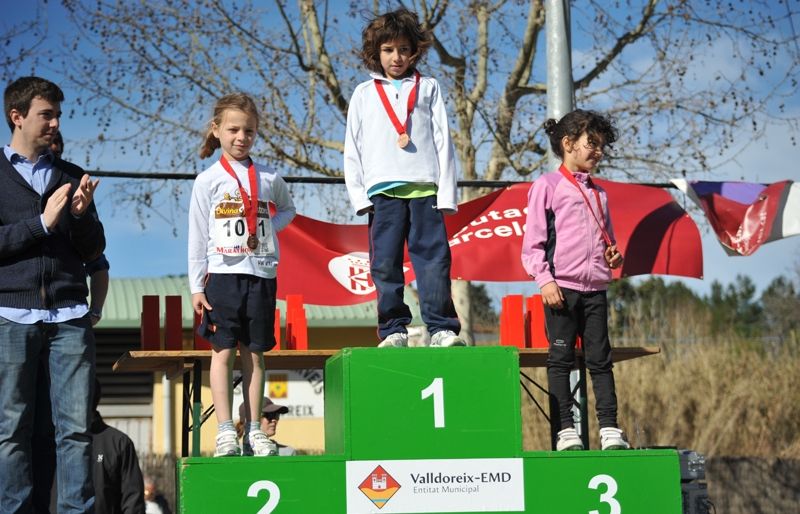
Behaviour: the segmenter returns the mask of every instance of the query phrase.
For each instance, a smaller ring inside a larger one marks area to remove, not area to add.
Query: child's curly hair
[[[593,111],[577,109],[563,116],[559,122],[552,118],[545,121],[543,125],[545,132],[549,137],[550,144],[553,151],[557,156],[563,159],[565,150],[562,146],[562,140],[565,135],[574,143],[585,131],[589,137],[601,136],[606,147],[610,147],[618,139],[618,132],[611,119]]]
[[[433,42],[433,37],[431,31],[422,27],[419,22],[417,14],[404,8],[401,8],[392,12],[386,13],[371,20],[362,32],[362,48],[358,54],[367,68],[373,72],[384,74],[380,61],[380,48],[382,44],[403,37],[409,41],[412,51],[412,67],[421,60]]]

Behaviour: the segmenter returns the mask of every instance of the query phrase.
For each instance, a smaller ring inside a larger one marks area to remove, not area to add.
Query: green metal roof
[[[163,327],[164,296],[182,295],[182,315],[184,328],[191,328],[193,323],[192,307],[187,275],[156,278],[111,278],[108,295],[103,311],[103,317],[97,328],[101,329],[120,328],[139,328],[143,295],[157,295],[161,297],[160,302]],[[338,307],[314,305],[305,305],[308,327],[371,327],[377,325],[377,310],[375,300],[364,303]],[[415,323],[420,322],[419,304],[408,286],[405,293],[405,303],[410,306]],[[282,325],[285,320],[285,301],[277,300],[277,307],[282,311]]]

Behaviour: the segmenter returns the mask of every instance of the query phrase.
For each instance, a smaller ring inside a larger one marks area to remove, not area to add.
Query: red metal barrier
[[[173,295],[165,296],[165,317],[163,343],[161,338],[160,317],[160,298],[156,295],[143,295],[142,300],[141,325],[140,338],[141,350],[157,351],[162,350],[183,350],[182,297]],[[287,300],[286,325],[286,341],[281,345],[281,310],[275,309],[274,333],[279,348],[303,350],[308,350],[307,322],[302,295],[288,295]],[[193,328],[192,333],[194,350],[212,350],[212,345],[210,341],[198,334],[197,330],[202,317],[194,312]]]
[[[156,351],[161,350],[160,331],[160,319],[159,296],[155,295],[146,295],[142,297],[142,306],[140,326],[140,344],[141,350],[148,351]]]
[[[549,345],[546,334],[544,316],[544,309],[541,295],[537,295],[529,296],[526,300],[526,318],[525,322],[526,330],[526,346],[532,348],[548,348]]]
[[[182,301],[182,296],[165,296],[165,311],[164,334],[164,349],[170,351],[178,351],[183,350]]]
[[[307,323],[302,295],[287,295],[286,300],[286,349],[295,350],[308,350]]]
[[[525,348],[523,301],[523,295],[508,295],[503,298],[501,303],[500,326],[500,344],[506,346],[516,346],[520,348]]]

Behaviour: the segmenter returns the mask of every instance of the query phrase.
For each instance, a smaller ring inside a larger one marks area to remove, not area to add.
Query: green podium
[[[346,348],[327,360],[325,371],[325,455],[286,457],[183,458],[178,464],[179,512],[195,514],[225,512],[269,514],[320,514],[486,512],[605,514],[681,514],[680,458],[676,450],[585,451],[581,452],[522,452],[519,371],[519,357],[515,347],[461,347],[457,348]]]
[[[328,360],[325,372],[325,443],[327,452],[342,454],[348,460],[503,457],[519,456],[522,448],[519,384],[519,363],[516,351],[510,347],[476,347],[472,348],[347,348]]]

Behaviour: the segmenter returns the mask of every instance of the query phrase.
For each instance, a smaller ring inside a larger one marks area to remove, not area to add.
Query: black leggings
[[[547,370],[550,394],[556,405],[561,429],[574,427],[572,410],[573,402],[568,375],[575,365],[575,350],[576,336],[580,334],[587,367],[590,373],[596,401],[596,410],[600,428],[617,427],[617,402],[612,368],[611,349],[608,335],[606,291],[582,292],[561,288],[565,301],[562,309],[555,309],[545,306],[545,322],[549,345],[549,353],[547,363]]]

